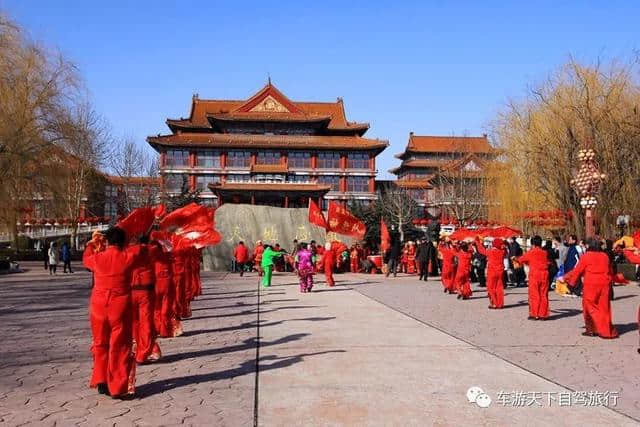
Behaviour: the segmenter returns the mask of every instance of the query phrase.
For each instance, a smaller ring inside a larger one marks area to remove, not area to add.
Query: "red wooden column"
[[[189,168],[195,168],[197,163],[196,154],[193,150],[189,154]],[[189,179],[188,182],[190,190],[194,192],[196,184],[196,179],[195,175],[189,175]]]
[[[166,151],[162,151],[160,155],[160,166],[162,167],[166,166]]]
[[[347,157],[345,153],[341,153],[340,156],[340,168],[343,172],[347,167]],[[346,192],[347,190],[347,186],[346,179],[345,175],[340,177],[339,190],[341,192]]]
[[[222,152],[220,156],[220,166],[223,170],[224,169],[226,168],[227,158],[227,152]]]
[[[281,164],[286,166],[288,161],[288,157],[287,152],[281,152],[280,164]]]
[[[252,152],[251,155],[250,162],[250,166],[256,165],[257,161],[257,156],[255,152]]]
[[[255,205],[255,194],[253,191],[251,194],[251,204],[254,205]]]
[[[287,208],[289,207],[289,196],[287,195],[285,195],[284,202],[284,207]]]
[[[313,152],[311,155],[311,168],[313,169],[317,169],[317,152]]]

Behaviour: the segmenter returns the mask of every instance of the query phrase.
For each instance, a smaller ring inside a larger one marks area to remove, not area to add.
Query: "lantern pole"
[[[595,159],[595,152],[592,148],[580,149],[578,155],[578,160],[580,164],[579,170],[571,181],[571,184],[580,198],[580,206],[584,209],[585,221],[585,235],[587,238],[595,236],[594,214],[594,210],[598,203],[597,196],[600,190],[602,183],[607,176],[600,172],[598,165]]]

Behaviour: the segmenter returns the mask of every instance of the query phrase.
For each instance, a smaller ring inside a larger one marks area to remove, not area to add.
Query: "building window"
[[[220,152],[216,151],[206,150],[197,152],[196,161],[197,167],[206,168],[217,168],[221,167]]]
[[[354,177],[347,177],[347,192],[369,192],[369,177],[364,177],[356,176]]]
[[[285,175],[277,174],[256,174],[254,180],[257,182],[285,182]]]
[[[213,183],[220,183],[220,175],[197,175],[196,178],[196,189],[202,192],[209,192],[211,191],[208,186],[208,184]]]
[[[251,179],[250,175],[244,174],[229,174],[227,177],[227,182],[249,182]]]
[[[213,207],[215,208],[218,207],[218,202],[217,198],[206,198],[204,199],[200,199],[199,204],[206,206]]]
[[[250,163],[251,156],[250,152],[246,151],[242,151],[232,150],[227,153],[227,158],[226,167],[236,168],[243,167],[249,167]]]
[[[369,169],[369,157],[368,153],[349,153],[347,157],[347,168],[352,169]]]
[[[289,175],[287,179],[288,182],[301,183],[307,183],[311,182],[311,177],[308,175]]]
[[[340,169],[340,154],[337,152],[319,152],[317,158],[317,168],[328,169]]]
[[[259,151],[257,157],[257,164],[264,165],[275,165],[280,164],[280,153],[276,151]]]
[[[167,150],[166,155],[166,166],[189,166],[189,150]]]
[[[168,174],[164,176],[164,182],[166,191],[171,192],[179,192],[182,190],[183,184],[187,185],[187,176],[180,174]]]
[[[318,184],[325,185],[330,185],[331,187],[331,191],[339,191],[340,189],[340,177],[338,176],[333,176],[329,175],[331,176],[319,176],[318,179]]]
[[[311,154],[308,152],[298,152],[292,151],[294,152],[289,152],[288,157],[288,164],[289,168],[299,169],[310,168],[311,166]]]

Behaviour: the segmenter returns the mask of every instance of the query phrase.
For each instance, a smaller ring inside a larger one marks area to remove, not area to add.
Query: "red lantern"
[[[420,224],[420,220],[419,219],[415,219],[415,217],[412,221],[413,226],[414,225],[418,225]]]
[[[426,219],[421,219],[420,221],[420,225],[421,225],[425,226],[429,224],[430,220]]]

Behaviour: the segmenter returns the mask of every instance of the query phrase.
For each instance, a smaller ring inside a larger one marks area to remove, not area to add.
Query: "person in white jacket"
[[[56,275],[57,265],[59,261],[59,256],[57,246],[55,242],[51,242],[50,245],[48,252],[48,257],[49,271],[50,275]]]

